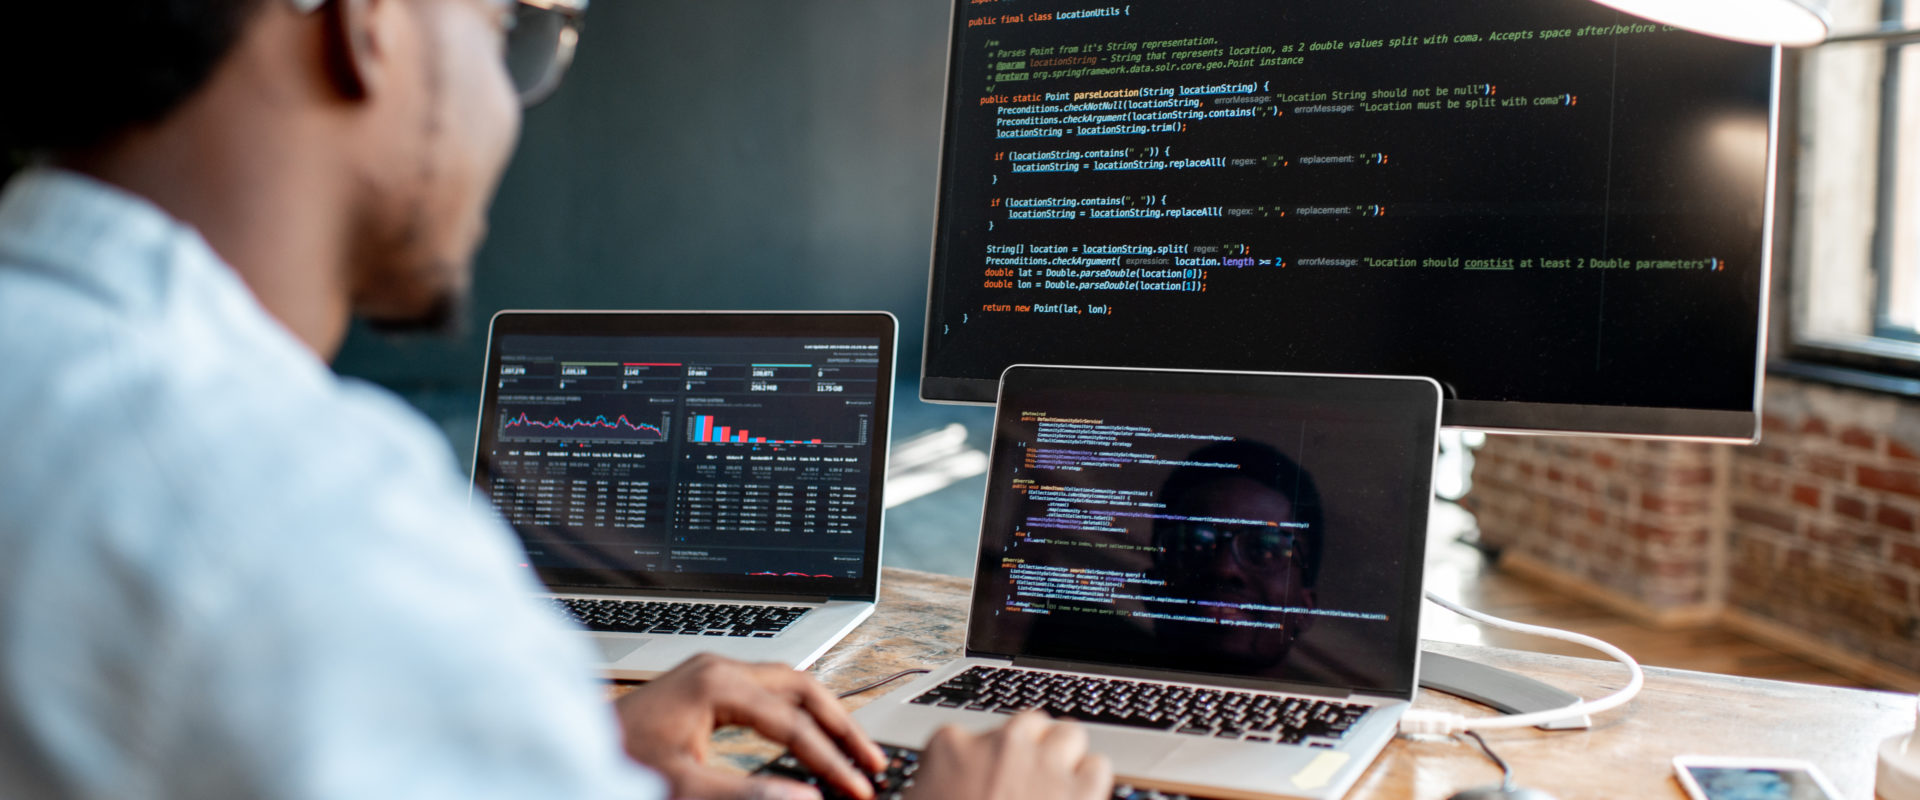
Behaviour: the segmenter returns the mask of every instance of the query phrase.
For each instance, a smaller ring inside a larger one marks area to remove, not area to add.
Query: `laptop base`
[[[1085,725],[1091,749],[1107,756],[1113,764],[1118,784],[1232,800],[1269,800],[1273,798],[1336,798],[1344,795],[1392,738],[1399,715],[1410,704],[1389,698],[1348,697],[1344,699],[1378,704],[1350,733],[1340,749],[1225,740],[1096,724]],[[953,661],[855,712],[854,717],[877,743],[917,749],[924,747],[938,729],[950,724],[978,733],[996,729],[1009,718],[1004,714],[931,707],[910,703],[913,698],[974,666],[1007,667],[1009,662],[994,659],[966,658]]]
[[[711,636],[598,633],[586,634],[598,648],[601,655],[609,658],[599,665],[608,678],[618,680],[649,680],[669,670],[695,655],[709,653],[748,662],[780,662],[804,670],[874,611],[875,603],[862,601],[831,601],[813,608],[776,637],[763,638]]]

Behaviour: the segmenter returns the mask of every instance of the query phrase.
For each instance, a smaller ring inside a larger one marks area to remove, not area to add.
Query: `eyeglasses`
[[[523,107],[531,107],[548,98],[559,86],[573,59],[588,0],[518,0],[509,12],[506,30],[505,62]]]
[[[1214,559],[1222,547],[1228,547],[1241,565],[1249,569],[1262,571],[1276,569],[1299,557],[1297,537],[1293,529],[1261,525],[1233,525],[1198,522],[1185,522],[1175,525],[1164,542],[1168,555],[1179,560],[1199,562]]]
[[[504,63],[523,107],[530,107],[548,98],[558,87],[573,59],[588,0],[516,0],[503,9],[502,25],[505,32]],[[287,0],[303,13],[310,13],[322,7],[328,0]]]

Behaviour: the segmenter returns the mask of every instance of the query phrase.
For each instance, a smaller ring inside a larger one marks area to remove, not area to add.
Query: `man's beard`
[[[384,335],[422,335],[451,339],[463,338],[470,329],[469,320],[472,300],[470,291],[449,288],[437,295],[429,306],[418,312],[404,315],[376,316],[369,315],[364,317],[369,329]]]
[[[451,339],[463,338],[469,329],[471,292],[466,280],[460,286],[439,288],[428,305],[416,312],[363,315],[370,329],[383,335],[423,335]],[[433,156],[447,129],[440,112],[444,110],[446,78],[439,55],[439,40],[427,37],[428,97],[422,122],[424,150],[420,158],[419,186],[429,189],[436,187],[441,172]],[[426,200],[429,192],[416,196],[394,250],[403,252],[425,240],[428,229],[424,221],[428,219]],[[461,274],[471,278],[473,266],[470,260],[457,270],[445,262],[427,264],[435,268],[424,273],[427,277]]]

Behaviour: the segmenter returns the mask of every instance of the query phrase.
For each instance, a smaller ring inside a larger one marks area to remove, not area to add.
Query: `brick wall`
[[[1908,676],[1920,676],[1920,452],[1920,402],[1771,376],[1766,387],[1763,443],[1749,447],[1558,437],[1491,436],[1476,457],[1473,490],[1463,502],[1477,516],[1484,541],[1514,555],[1519,563],[1655,621],[1718,618],[1778,634],[1773,639],[1843,669],[1865,665]]]
[[[1491,436],[1475,457],[1474,487],[1463,502],[1476,515],[1484,543],[1501,547],[1509,557],[1517,556],[1580,579],[1657,614],[1708,607],[1714,603],[1713,553],[1718,477],[1715,448],[1707,445],[1603,438]]]
[[[1916,518],[1920,516],[1920,457],[1915,453],[1920,427],[1920,403],[1796,381],[1770,380],[1766,398],[1762,445],[1736,449],[1730,503],[1728,606],[1798,630],[1843,650],[1909,672],[1920,672],[1920,611],[1914,587],[1920,583],[1920,535],[1916,535]]]

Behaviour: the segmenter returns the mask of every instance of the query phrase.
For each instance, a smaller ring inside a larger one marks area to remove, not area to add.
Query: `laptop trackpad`
[[[1169,755],[1182,744],[1175,737],[1164,734],[1149,734],[1104,726],[1087,726],[1091,749],[1107,756],[1115,766],[1116,771],[1148,774],[1153,766]]]
[[[601,653],[605,663],[614,664],[647,644],[647,640],[639,639],[598,636],[590,636]]]
[[[1352,757],[1348,752],[1318,748],[1273,746],[1253,747],[1240,742],[1224,742],[1217,740],[1199,740],[1183,743],[1174,755],[1162,764],[1155,776],[1181,782],[1203,785],[1252,786],[1278,786],[1289,792],[1303,792],[1305,796],[1318,796],[1315,791],[1330,784]]]

